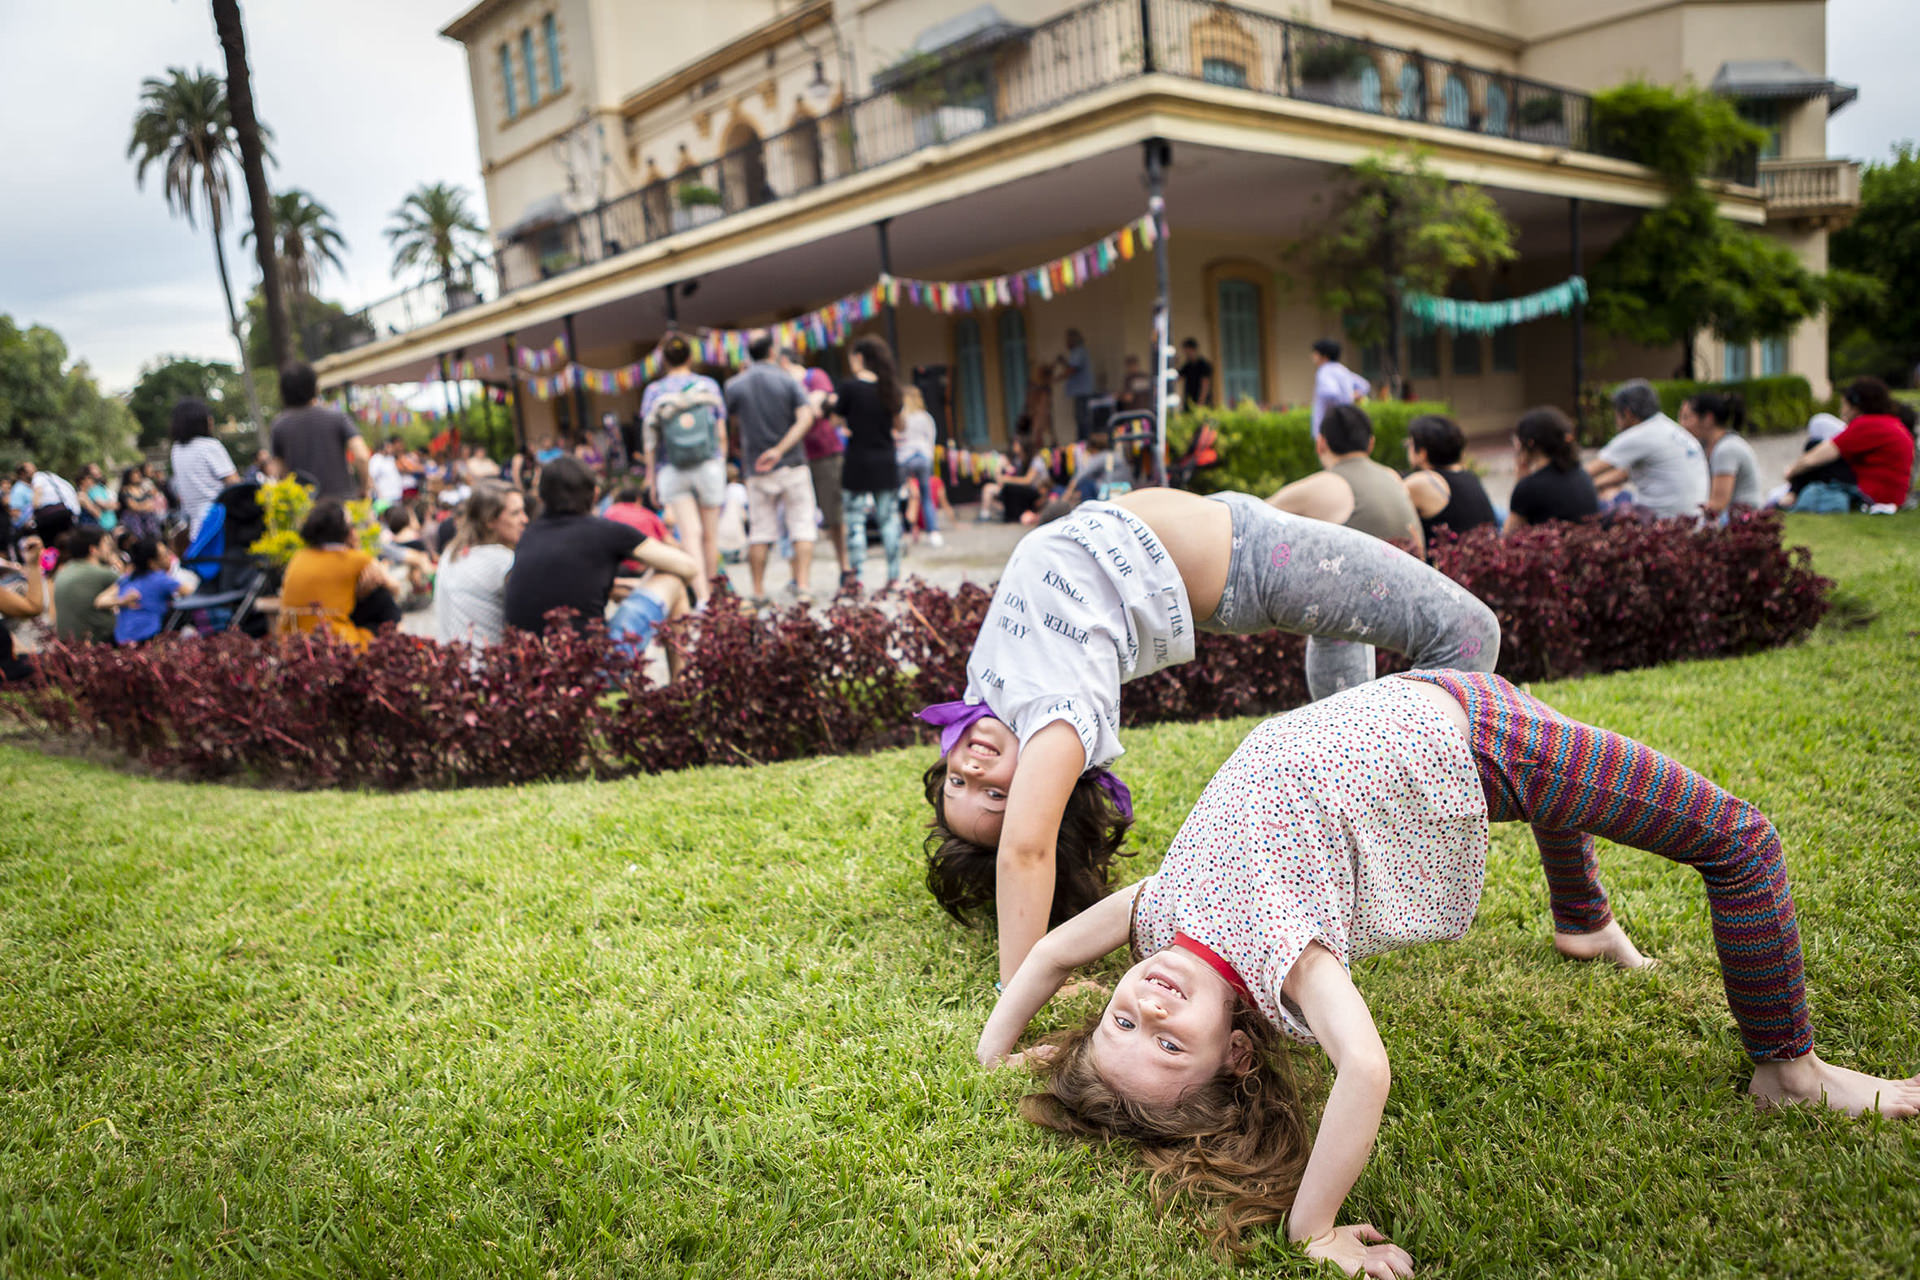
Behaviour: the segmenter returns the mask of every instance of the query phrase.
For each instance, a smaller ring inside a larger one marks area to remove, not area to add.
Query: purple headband
[[[916,718],[929,725],[940,729],[940,747],[943,755],[950,753],[969,729],[982,719],[997,718],[987,704],[953,701],[931,705],[918,712]],[[1115,774],[1103,767],[1090,770],[1101,790],[1109,797],[1122,819],[1132,822],[1134,814],[1130,790]]]

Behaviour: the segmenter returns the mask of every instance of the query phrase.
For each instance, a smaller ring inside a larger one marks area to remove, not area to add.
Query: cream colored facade
[[[1266,403],[1300,402],[1310,391],[1309,343],[1340,328],[1296,287],[1285,255],[1348,164],[1383,145],[1415,140],[1447,176],[1487,187],[1520,229],[1520,262],[1462,286],[1505,297],[1559,282],[1573,269],[1569,221],[1579,201],[1585,267],[1662,191],[1649,172],[1577,148],[1578,95],[1631,78],[1709,83],[1729,64],[1785,59],[1824,81],[1824,3],[1811,0],[1250,0],[1234,7],[1195,0],[1003,0],[988,9],[959,0],[485,0],[445,28],[468,52],[486,195],[507,287],[503,296],[322,362],[328,385],[418,377],[437,356],[494,352],[503,370],[508,340],[538,347],[574,323],[581,363],[616,368],[648,352],[674,316],[682,326],[743,327],[783,319],[870,283],[880,267],[874,224],[890,219],[896,273],[955,279],[1020,269],[1082,245],[1141,212],[1140,143],[1168,140],[1172,324],[1177,338],[1195,336],[1218,365],[1232,348],[1238,385]],[[896,317],[903,366],[945,364],[954,372],[956,431],[1004,441],[1021,400],[1012,365],[1056,356],[1067,327],[1085,332],[1102,389],[1118,390],[1123,356],[1144,353],[1156,283],[1144,256],[1084,290],[1008,312],[954,318],[903,308]],[[1567,322],[1526,325],[1500,345],[1441,337],[1405,353],[1416,392],[1450,400],[1469,426],[1495,430],[1528,404],[1572,400],[1573,346]],[[1827,230],[1846,214],[1848,170],[1825,159],[1826,94],[1779,99],[1779,154],[1755,188],[1722,187],[1722,212],[1781,237],[1814,269],[1824,268]],[[1369,42],[1363,102],[1308,91],[1300,52],[1331,32]],[[1784,364],[1826,391],[1824,321],[1811,321],[1785,342],[1747,352],[1748,369]],[[633,395],[523,400],[529,437],[635,407]],[[1586,377],[1673,374],[1679,352],[1631,351],[1588,335]],[[1522,98],[1554,96],[1554,124],[1526,126]],[[1703,341],[1703,375],[1739,367],[1739,357]]]

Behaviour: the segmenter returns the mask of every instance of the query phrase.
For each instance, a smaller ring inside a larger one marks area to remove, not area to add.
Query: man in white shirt
[[[1660,410],[1657,394],[1647,380],[1635,379],[1619,385],[1612,398],[1618,432],[1586,466],[1604,503],[1622,499],[1660,518],[1698,515],[1709,495],[1710,479],[1704,453],[1697,439]]]
[[[1313,344],[1312,357],[1315,367],[1314,391],[1311,408],[1311,435],[1318,438],[1322,421],[1328,409],[1340,404],[1352,404],[1365,397],[1371,390],[1370,382],[1340,363],[1341,347],[1337,341],[1322,338]]]
[[[368,466],[372,499],[379,509],[401,502],[404,496],[404,482],[397,463],[401,442],[397,437],[389,437],[371,457]]]

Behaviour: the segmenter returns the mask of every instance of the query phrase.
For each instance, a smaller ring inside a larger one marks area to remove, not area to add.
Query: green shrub
[[[1231,489],[1266,497],[1285,484],[1321,469],[1311,438],[1309,409],[1303,407],[1280,411],[1263,410],[1246,400],[1239,407],[1180,413],[1168,424],[1175,450],[1191,439],[1203,415],[1215,423],[1219,433],[1220,463],[1200,473],[1197,489]],[[1363,406],[1375,425],[1373,458],[1402,471],[1407,466],[1404,444],[1408,422],[1421,414],[1452,412],[1444,402],[1365,402]]]
[[[1677,419],[1682,401],[1700,391],[1735,391],[1745,398],[1748,418],[1748,435],[1793,434],[1804,430],[1810,417],[1824,406],[1815,400],[1809,382],[1801,375],[1783,375],[1728,382],[1704,382],[1688,380],[1661,380],[1652,382],[1664,413]],[[1616,386],[1605,386],[1589,397],[1582,420],[1582,440],[1589,445],[1602,445],[1616,433],[1610,398]]]

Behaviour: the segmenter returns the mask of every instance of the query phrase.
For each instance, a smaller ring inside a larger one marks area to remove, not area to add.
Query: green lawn
[[[0,1275],[444,1275],[1208,1275],[1234,1272],[1208,1254],[1191,1207],[1158,1212],[1132,1159],[1034,1131],[1013,1113],[1022,1077],[976,1069],[970,1051],[992,999],[992,940],[950,925],[919,884],[920,751],[594,784],[398,796],[286,794],[156,783],[8,746],[0,763]],[[1378,1151],[1347,1208],[1388,1230],[1430,1275],[1912,1276],[1920,1272],[1920,1125],[1752,1112],[1695,874],[1627,849],[1602,853],[1624,925],[1665,965],[1635,976],[1557,961],[1541,881],[1523,829],[1499,828],[1479,924],[1464,942],[1369,961],[1358,970],[1393,1059],[1396,1079]],[[1850,620],[1789,651],[1540,687],[1561,708],[1663,747],[1762,805],[1786,833],[1821,1047],[1828,1059],[1888,1073],[1920,1069],[1920,519],[1802,518],[1790,530],[1844,586]],[[1136,845],[1157,851],[1250,721],[1132,731],[1126,773],[1143,803]],[[1307,1274],[1313,1269],[1268,1236],[1240,1274]]]

